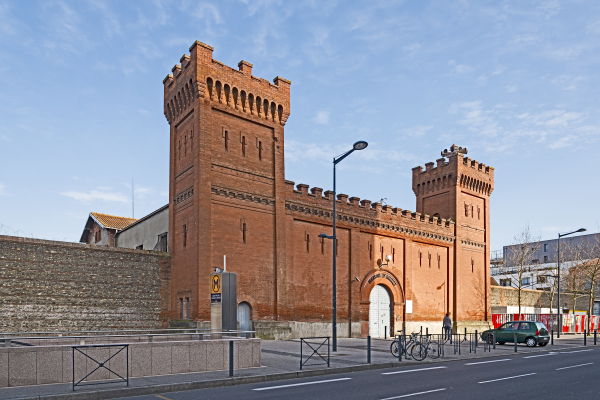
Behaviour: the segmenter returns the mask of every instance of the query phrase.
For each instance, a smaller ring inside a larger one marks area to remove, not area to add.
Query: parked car
[[[493,343],[493,335],[495,331],[495,340],[498,344],[502,345],[508,342],[514,343],[515,332],[517,335],[517,343],[525,343],[528,347],[543,346],[547,345],[550,339],[549,333],[545,325],[541,322],[527,321],[514,321],[512,322],[508,322],[495,329],[485,331],[481,333],[481,338],[488,343]]]

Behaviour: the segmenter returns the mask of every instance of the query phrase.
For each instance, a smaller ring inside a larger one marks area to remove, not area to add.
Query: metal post
[[[478,347],[478,332],[479,331],[475,330],[475,347]]]
[[[332,297],[333,307],[332,311],[333,313],[332,320],[333,328],[332,326],[333,342],[333,351],[336,352],[337,350],[337,342],[336,311],[336,260],[337,242],[336,229],[336,161],[334,157],[333,170],[333,240],[333,299]]]
[[[328,337],[327,342],[328,356],[327,361],[328,369],[330,366],[330,346],[329,339]]]
[[[595,332],[594,330],[594,345],[598,344],[597,343],[597,332],[598,332],[597,328]]]
[[[384,333],[384,339],[387,340],[387,326],[385,326]]]
[[[514,352],[517,352],[517,334],[515,331],[514,336]]]
[[[428,333],[428,327],[426,327],[426,336],[430,335]]]
[[[229,376],[232,377],[233,377],[234,371],[234,344],[233,340],[230,340],[229,343]]]
[[[73,376],[72,383],[73,387],[72,388],[73,392],[75,389],[74,390],[75,385],[75,360],[74,356],[75,352],[75,348],[73,346],[72,349],[72,378]]]
[[[302,370],[303,360],[303,351],[302,353],[303,345],[303,340],[301,337],[301,351],[300,366],[300,370]]]
[[[371,364],[371,336],[368,336],[367,339],[367,363]]]
[[[558,314],[557,318],[558,324],[557,338],[560,338],[560,333],[562,326],[562,309],[560,301],[560,235],[559,233],[558,244],[558,261],[557,266],[558,264],[558,270],[557,274],[558,278],[557,288],[558,300]]]
[[[496,349],[496,335],[494,330],[493,335],[493,348]]]
[[[551,345],[554,345],[554,332],[552,328],[551,331]]]
[[[584,328],[584,346],[587,346],[587,332]]]

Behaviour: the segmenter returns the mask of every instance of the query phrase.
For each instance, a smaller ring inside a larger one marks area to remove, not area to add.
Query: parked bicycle
[[[414,360],[421,361],[428,356],[434,359],[438,358],[440,355],[439,346],[437,342],[431,340],[430,336],[426,336],[426,340],[419,340],[420,332],[413,332],[408,340],[403,344],[397,339],[391,342],[390,349],[393,356],[397,358],[399,350],[402,356],[410,355]],[[401,335],[401,330],[397,333]]]

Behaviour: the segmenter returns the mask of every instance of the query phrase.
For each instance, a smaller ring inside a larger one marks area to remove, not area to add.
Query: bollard
[[[232,377],[233,377],[234,372],[234,358],[233,354],[234,350],[234,344],[233,340],[230,340],[229,343],[229,376]]]
[[[426,336],[430,335],[428,333],[428,327],[426,327]]]
[[[584,328],[584,346],[587,346],[587,332]]]
[[[477,337],[478,332],[479,331],[475,330],[475,347],[478,347],[478,335]]]
[[[403,350],[402,343],[402,335],[398,335],[400,336],[397,336],[398,344],[398,352],[399,362],[402,362],[402,348]]]
[[[368,336],[367,339],[367,363],[371,364],[371,336]]]
[[[514,336],[514,352],[517,352],[517,334],[515,331]]]
[[[554,345],[554,332],[552,328],[551,331],[551,345]]]
[[[384,339],[388,340],[387,339],[387,326],[385,326]]]
[[[494,330],[493,335],[493,348],[496,349],[496,334]]]
[[[597,343],[597,332],[598,332],[597,328],[595,332],[594,330],[594,345],[598,344]]]

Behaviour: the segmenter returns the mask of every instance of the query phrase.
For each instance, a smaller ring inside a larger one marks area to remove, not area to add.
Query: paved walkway
[[[321,365],[307,365],[300,371],[300,340],[278,341],[262,341],[262,367],[235,371],[233,379],[228,376],[228,371],[221,371],[137,378],[131,378],[129,388],[122,383],[114,384],[96,384],[78,388],[73,392],[71,384],[58,384],[5,388],[0,389],[0,399],[49,399],[97,400],[139,395],[152,394],[258,382],[273,381],[292,378],[342,373],[364,370],[397,367],[401,365],[429,364],[460,359],[464,360],[491,357],[506,357],[514,354],[514,345],[508,344],[484,352],[483,344],[479,343],[476,351],[469,352],[469,342],[463,342],[461,346],[461,354],[454,354],[454,346],[448,344],[444,346],[444,355],[435,360],[427,359],[421,362],[410,360],[399,361],[390,354],[391,340],[372,339],[371,364],[367,364],[366,339],[338,339],[338,352],[331,353],[329,369],[318,357],[313,356],[314,362],[320,361]],[[518,353],[538,353],[583,346],[583,335],[568,335],[554,341],[554,346],[528,348],[522,344],[518,345]],[[305,346],[303,350],[306,358],[312,351]],[[587,340],[587,346],[593,346],[593,336]],[[319,353],[327,355],[325,347]]]

